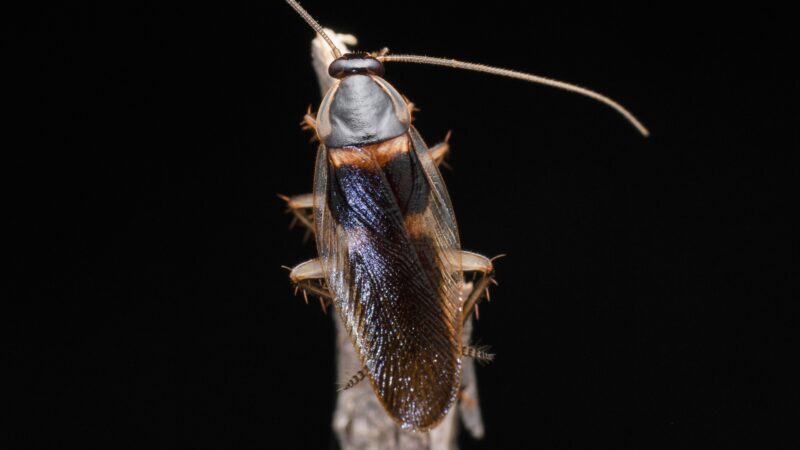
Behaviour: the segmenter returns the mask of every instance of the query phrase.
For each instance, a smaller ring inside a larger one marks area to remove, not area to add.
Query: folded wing
[[[377,396],[388,412],[405,428],[424,430],[437,424],[453,404],[460,384],[460,320],[462,273],[458,257],[459,243],[455,219],[446,189],[422,139],[413,128],[408,133],[389,141],[362,147],[320,148],[315,173],[314,210],[320,260],[339,312],[361,357]]]

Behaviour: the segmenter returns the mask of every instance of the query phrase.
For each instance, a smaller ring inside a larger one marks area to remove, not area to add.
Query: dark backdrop
[[[463,448],[703,448],[758,447],[791,423],[778,410],[796,404],[796,392],[780,384],[789,378],[782,361],[796,358],[781,347],[797,319],[784,302],[796,294],[796,231],[788,222],[798,142],[797,71],[789,68],[798,34],[783,10],[761,6],[699,10],[696,5],[637,6],[524,3],[308,1],[304,4],[324,25],[359,35],[363,48],[448,56],[535,72],[595,88],[625,104],[653,130],[646,140],[607,107],[575,95],[486,75],[399,64],[388,65],[386,78],[420,107],[415,124],[431,145],[453,129],[451,171],[445,172],[465,248],[489,255],[503,253],[492,303],[483,305],[475,336],[497,353],[496,362],[478,370],[487,436],[482,443],[463,438]],[[8,448],[60,447],[69,442],[106,448],[276,448],[276,438],[288,439],[292,448],[328,448],[334,445],[330,427],[335,392],[332,319],[293,295],[283,266],[313,257],[315,250],[289,222],[277,193],[294,194],[310,190],[315,149],[298,124],[307,107],[319,104],[318,84],[309,64],[310,29],[282,2],[259,1],[233,4],[140,2],[17,7],[4,12],[6,96],[3,166],[13,294],[6,303],[4,354],[12,377],[5,406]]]

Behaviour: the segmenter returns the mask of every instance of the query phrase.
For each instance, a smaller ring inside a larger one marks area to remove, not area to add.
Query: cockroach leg
[[[311,141],[319,141],[319,136],[317,132],[316,118],[311,109],[311,105],[309,105],[306,113],[300,123],[301,129],[306,130],[312,131],[313,135]]]
[[[301,281],[296,284],[296,288],[302,291],[305,303],[308,304],[308,294],[318,297],[323,313],[327,314],[327,309],[333,302],[333,297],[329,290],[323,285],[317,282],[307,281]]]
[[[304,262],[292,268],[289,275],[292,282],[298,284],[305,281],[318,280],[324,279],[324,273],[320,261],[316,258]]]
[[[416,107],[414,103],[408,99],[405,95],[402,95],[402,98],[406,104],[407,112],[408,110],[409,119],[409,123],[413,123],[414,119],[414,113],[421,110]]]
[[[293,216],[290,227],[295,224],[298,223],[302,224],[306,230],[305,240],[309,238],[311,233],[314,233],[313,218],[313,195],[309,193],[310,194],[303,194],[290,197],[284,195],[278,194],[278,197],[286,201],[288,207],[287,212],[291,213]]]
[[[428,153],[435,162],[438,167],[442,165],[449,169],[449,165],[443,161],[450,150],[449,140],[451,136],[451,132],[449,130],[443,142],[437,144],[430,148],[429,147]]]
[[[337,390],[340,392],[351,388],[355,386],[365,378],[367,374],[367,368],[363,368],[357,372],[343,385]]]
[[[462,320],[466,321],[471,313],[475,310],[478,302],[482,296],[488,297],[488,289],[493,280],[494,270],[492,260],[481,255],[472,252],[460,251],[460,258],[462,270],[466,273],[470,272],[476,274],[476,279],[471,283],[471,289],[464,302],[462,308]]]
[[[486,257],[476,253],[467,251],[460,251],[461,263],[462,270],[465,272],[474,272],[487,274],[491,274],[494,270],[492,260]]]
[[[295,286],[295,294],[298,290],[302,290],[305,302],[308,303],[308,294],[315,295],[319,298],[323,312],[327,312],[327,306],[333,302],[333,296],[324,284],[324,274],[320,263],[318,259],[313,259],[295,266],[290,273],[290,279]]]
[[[485,346],[476,347],[470,346],[462,346],[462,355],[468,357],[472,358],[481,363],[488,363],[494,360],[495,355],[488,352],[489,347]]]

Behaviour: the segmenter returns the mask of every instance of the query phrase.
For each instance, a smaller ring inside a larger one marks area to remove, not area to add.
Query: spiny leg
[[[291,271],[289,276],[292,283],[296,286],[296,290],[302,289],[307,303],[307,291],[319,296],[323,309],[333,301],[333,297],[329,290],[323,285],[324,275],[322,267],[319,259],[312,259],[297,265]],[[348,380],[349,381],[340,387],[339,391],[350,389],[364,379],[367,374],[367,368],[362,368]]]
[[[290,223],[290,229],[299,222],[305,229],[304,242],[314,233],[313,216],[313,195],[309,193],[289,197],[281,194],[277,196],[287,202],[287,212],[291,213],[293,217]]]
[[[477,347],[471,346],[462,346],[462,355],[468,357],[472,358],[481,363],[488,363],[494,360],[495,355],[488,352],[489,348],[488,346],[481,346]]]
[[[448,168],[449,168],[448,164],[444,160],[446,156],[449,152],[450,148],[449,142],[452,132],[448,131],[443,141],[429,148],[429,154],[432,158],[438,167],[439,166],[443,165]]]
[[[340,392],[352,388],[360,382],[365,378],[367,374],[367,368],[362,368],[357,372],[343,385],[337,390]]]
[[[304,243],[314,232],[313,219],[313,195],[309,193],[289,197],[278,193],[278,197],[287,202],[288,211],[293,215],[290,225],[290,229],[298,222],[302,224],[306,231],[303,239]],[[311,130],[313,134],[312,141],[320,139],[317,133],[316,117],[313,114],[310,105],[300,124],[303,130]]]
[[[470,288],[468,294],[463,303],[462,312],[462,320],[465,322],[474,309],[477,317],[478,313],[477,305],[481,297],[485,296],[490,302],[489,285],[493,283],[497,284],[494,278],[494,273],[493,260],[498,257],[490,259],[476,253],[465,251],[460,251],[460,258],[462,270],[466,273],[471,272],[476,274],[476,279],[472,282],[466,285]]]
[[[310,142],[320,141],[319,136],[317,132],[316,120],[315,116],[312,112],[311,106],[309,105],[306,113],[300,123],[301,129],[306,130],[311,130],[313,135]]]
[[[489,297],[488,285],[493,282],[494,269],[493,264],[493,259],[487,258],[476,253],[465,251],[460,251],[459,259],[462,270],[466,273],[471,272],[477,274],[477,279],[465,286],[469,291],[462,310],[462,320],[466,322],[474,308],[477,319],[477,304],[481,297],[485,295],[488,301]],[[461,352],[463,356],[472,358],[481,363],[486,363],[491,362],[494,358],[494,354],[490,353],[488,346],[463,346]]]
[[[319,259],[311,259],[292,268],[289,276],[291,281],[295,287],[295,293],[301,290],[305,300],[308,304],[308,294],[315,295],[319,298],[323,312],[327,312],[327,306],[333,302],[333,296],[324,283],[324,274]]]

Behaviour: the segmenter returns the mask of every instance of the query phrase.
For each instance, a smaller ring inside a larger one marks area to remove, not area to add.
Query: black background
[[[453,129],[451,171],[445,171],[465,248],[489,255],[507,253],[497,264],[499,285],[482,309],[475,336],[497,353],[496,362],[478,370],[487,437],[480,443],[463,437],[462,448],[759,448],[770,438],[791,446],[778,432],[794,425],[780,410],[796,407],[797,391],[783,387],[796,352],[782,348],[798,318],[786,303],[796,297],[796,232],[787,219],[797,203],[787,193],[796,176],[798,73],[790,66],[798,36],[785,10],[758,5],[702,10],[689,4],[651,5],[439,2],[307,1],[304,5],[326,26],[358,35],[363,49],[446,56],[534,72],[594,88],[624,103],[652,129],[646,140],[607,107],[576,95],[485,75],[415,65],[387,64],[386,79],[421,108],[414,123],[431,145]],[[281,1],[234,3],[137,2],[20,7],[4,11],[6,93],[4,131],[5,216],[13,293],[4,307],[4,356],[13,381],[6,383],[5,433],[13,448],[59,448],[70,442],[106,448],[328,448],[334,445],[330,425],[335,389],[332,319],[293,295],[284,268],[314,256],[315,248],[292,229],[277,193],[294,194],[310,190],[315,148],[298,124],[307,106],[319,104],[318,86],[309,62],[310,29]]]

